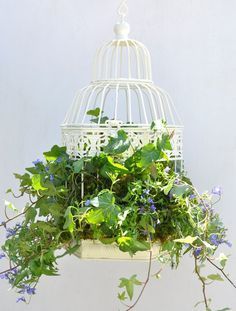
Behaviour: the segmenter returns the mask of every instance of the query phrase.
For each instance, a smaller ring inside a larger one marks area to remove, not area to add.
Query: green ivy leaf
[[[53,146],[51,150],[48,152],[44,152],[44,156],[47,161],[54,161],[58,159],[58,158],[66,155],[67,157],[66,148],[67,147],[60,147],[56,145],[54,146]]]
[[[5,207],[10,209],[15,212],[18,212],[18,209],[13,205],[14,204],[10,202],[5,200],[4,203]]]
[[[72,211],[71,213],[72,207],[70,207],[72,206],[68,207],[66,211],[64,216],[66,220],[64,224],[63,229],[67,229],[71,234],[74,232],[75,227],[75,223],[74,221]]]
[[[37,175],[33,175],[32,180],[32,184],[33,188],[37,191],[42,190],[46,190],[48,189],[44,187],[41,182],[41,175],[39,174],[35,174]]]
[[[163,188],[164,194],[167,195],[168,195],[171,190],[172,189],[174,184],[174,180],[170,180],[168,184],[164,187]]]
[[[79,173],[80,173],[82,169],[84,164],[84,160],[82,159],[80,159],[78,160],[73,163],[73,167],[74,173],[78,174]]]
[[[158,138],[157,141],[157,149],[159,149],[161,151],[172,150],[172,147],[169,134],[165,133],[163,134],[162,134],[161,138]]]
[[[121,301],[125,301],[127,298],[126,293],[124,290],[122,293],[118,293],[118,299]]]
[[[36,209],[34,207],[30,207],[27,211],[25,215],[25,220],[26,224],[30,222],[34,222],[35,218],[37,214],[37,213]]]
[[[224,269],[229,258],[229,257],[224,254],[225,253],[220,253],[219,257],[216,259],[219,260],[220,264],[222,267]]]
[[[23,187],[27,186],[31,186],[32,185],[32,181],[30,175],[27,173],[26,173],[22,175],[14,173],[15,178],[20,180],[21,183],[19,184]]]
[[[139,286],[142,285],[142,281],[141,283],[137,278],[137,275],[133,275],[130,279],[125,278],[121,278],[120,281],[121,281],[119,287],[120,288],[125,288],[130,300],[132,300],[134,292],[134,287],[135,285]]]
[[[207,278],[213,281],[224,281],[224,279],[218,274],[211,274],[207,276]]]
[[[125,151],[129,149],[130,145],[130,142],[127,135],[124,130],[119,130],[117,133],[117,137],[110,137],[108,145],[104,147],[104,152],[112,155],[124,153]]]
[[[115,201],[115,198],[112,192],[108,190],[102,192],[96,197],[92,199],[90,203],[95,207],[100,208],[110,208],[114,205]]]
[[[97,209],[99,210],[90,210],[86,216],[86,218],[88,222],[88,223],[93,224],[95,225],[100,224],[105,221],[103,210],[101,209]]]
[[[154,144],[150,143],[146,145],[141,149],[141,158],[140,163],[142,167],[146,167],[153,163],[153,162],[158,160],[161,158],[161,154],[160,150],[157,150]]]
[[[185,238],[179,239],[175,239],[174,242],[184,244],[191,244],[191,245],[199,238],[197,237],[188,236]]]
[[[170,195],[174,195],[178,197],[181,197],[189,191],[190,191],[191,187],[188,185],[178,185],[174,184],[170,192]]]
[[[100,113],[100,108],[96,107],[98,108],[96,108],[92,110],[87,111],[87,115],[94,116],[94,117],[98,117]]]
[[[128,253],[134,254],[138,251],[145,251],[150,250],[150,243],[149,243],[145,241],[139,241],[131,237],[119,237],[117,240],[117,242],[121,251],[126,252],[130,252]]]

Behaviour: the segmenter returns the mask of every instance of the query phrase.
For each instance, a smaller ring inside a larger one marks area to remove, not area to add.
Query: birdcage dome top
[[[101,80],[132,79],[136,79],[150,81],[152,80],[151,58],[148,49],[140,42],[136,40],[129,38],[130,27],[127,22],[120,22],[115,25],[114,29],[115,35],[115,39],[109,42],[104,45],[99,49],[95,58],[94,65],[93,80]]]

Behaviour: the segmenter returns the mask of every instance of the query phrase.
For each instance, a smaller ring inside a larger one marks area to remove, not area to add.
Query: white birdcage
[[[133,147],[138,148],[150,142],[155,142],[163,130],[162,125],[164,120],[167,129],[171,134],[172,146],[173,150],[169,151],[169,157],[175,164],[176,171],[181,169],[183,160],[182,139],[183,128],[170,96],[162,89],[154,85],[152,78],[151,58],[148,49],[141,43],[128,37],[131,28],[125,20],[127,13],[127,0],[123,0],[119,10],[120,22],[115,25],[114,30],[116,38],[99,49],[95,58],[92,82],[79,91],[62,125],[62,134],[63,142],[72,158],[80,158],[84,156],[93,156],[99,153],[108,142],[110,137],[116,135],[118,130],[123,129],[127,134]],[[116,245],[104,245],[98,241],[87,241],[82,241],[80,249],[75,253],[78,257],[87,259],[146,260],[150,257],[149,252],[141,252],[132,258],[126,253],[121,252]],[[153,246],[153,257],[157,255],[159,248],[158,244]],[[98,114],[93,117],[87,112],[96,110]],[[150,128],[154,121],[156,131]],[[83,176],[82,179],[82,192],[83,197]]]
[[[124,20],[127,13],[127,5],[125,0],[119,8],[120,22],[115,25],[114,30],[116,38],[99,49],[96,56],[94,65],[93,78],[92,82],[78,93],[71,108],[70,108],[62,125],[62,133],[63,143],[72,157],[77,158],[81,157],[85,155],[92,156],[100,152],[102,147],[108,143],[109,137],[116,134],[118,129],[123,129],[128,135],[132,143],[132,147],[140,147],[145,144],[155,141],[161,130],[158,126],[156,131],[151,130],[150,124],[154,122],[158,125],[161,120],[165,122],[168,130],[172,133],[172,144],[173,150],[169,152],[169,157],[177,163],[182,163],[183,158],[182,145],[182,127],[170,96],[162,89],[154,85],[152,78],[151,58],[149,52],[145,46],[141,43],[128,37],[130,30],[129,24]],[[86,113],[99,107],[99,114],[96,119]]]

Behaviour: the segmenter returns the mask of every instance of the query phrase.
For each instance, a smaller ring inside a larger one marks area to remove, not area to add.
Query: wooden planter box
[[[80,248],[73,254],[81,259],[107,260],[123,260],[146,261],[150,259],[150,252],[148,251],[138,252],[133,256],[131,257],[128,253],[120,251],[116,244],[110,244],[106,245],[97,240],[83,240],[82,239]],[[159,250],[159,244],[154,244],[152,250],[152,258],[154,259],[158,256]]]

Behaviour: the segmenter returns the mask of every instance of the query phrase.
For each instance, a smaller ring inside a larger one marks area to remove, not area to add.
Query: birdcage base
[[[128,253],[127,252],[123,252],[118,248],[116,244],[104,244],[97,240],[82,240],[81,243],[80,248],[73,254],[76,256],[81,259],[106,260],[116,260],[120,261],[121,260],[142,261],[146,261],[150,259],[150,251],[146,251],[138,252],[134,255],[132,256]],[[155,243],[152,248],[152,259],[158,258],[157,257],[159,252],[160,246],[158,243]]]

